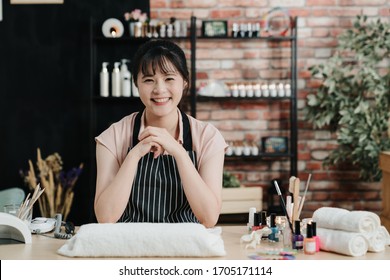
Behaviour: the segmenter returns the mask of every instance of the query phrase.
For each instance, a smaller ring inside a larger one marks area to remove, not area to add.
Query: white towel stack
[[[313,214],[312,220],[317,222],[317,236],[320,238],[321,244],[320,246],[321,250],[329,251],[352,256],[361,256],[367,253],[367,251],[378,252],[385,250],[385,246],[390,245],[390,236],[385,227],[381,226],[379,215],[368,211],[349,211],[344,209],[331,207],[323,207],[316,210]]]

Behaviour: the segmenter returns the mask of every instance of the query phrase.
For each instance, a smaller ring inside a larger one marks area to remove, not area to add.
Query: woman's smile
[[[167,103],[167,102],[171,100],[171,98],[169,97],[165,97],[167,98],[154,98],[150,99],[155,103],[157,104],[155,105],[163,105]]]

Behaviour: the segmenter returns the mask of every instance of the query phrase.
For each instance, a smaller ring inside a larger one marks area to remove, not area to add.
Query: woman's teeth
[[[170,99],[168,98],[154,98],[153,100],[158,103],[161,103],[166,102]]]

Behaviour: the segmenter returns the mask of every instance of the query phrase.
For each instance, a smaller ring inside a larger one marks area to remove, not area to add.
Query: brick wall
[[[238,0],[150,0],[152,18],[167,19],[173,16],[179,19],[189,19],[192,14],[197,17],[199,30],[202,19],[220,19],[229,20],[229,31],[233,21],[258,21],[261,16],[272,7],[278,6],[288,8],[292,15],[298,17],[298,127],[298,176],[302,182],[302,190],[310,172],[313,176],[301,217],[309,217],[315,209],[321,206],[332,206],[355,210],[362,209],[381,213],[381,183],[369,183],[358,181],[358,172],[349,166],[338,168],[324,169],[322,161],[335,146],[335,136],[328,131],[314,130],[311,125],[305,121],[302,111],[306,103],[306,95],[318,88],[318,82],[311,80],[308,67],[325,61],[332,53],[337,43],[337,35],[350,25],[357,15],[361,13],[373,18],[390,19],[390,3],[386,0]],[[237,81],[247,79],[270,80],[277,81],[286,79],[290,74],[288,70],[290,52],[288,45],[282,44],[274,48],[270,43],[259,41],[224,41],[198,41],[197,46],[197,86],[212,80]],[[289,107],[287,102],[273,103],[240,101],[242,102],[203,102],[198,104],[197,118],[211,122],[219,128],[228,142],[242,140],[259,142],[262,136],[277,135],[288,136]],[[264,203],[267,199],[267,189],[272,178],[288,179],[289,162],[230,161],[226,160],[225,168],[234,172],[246,186],[261,185],[265,190]],[[184,48],[189,52],[187,43],[181,43]]]

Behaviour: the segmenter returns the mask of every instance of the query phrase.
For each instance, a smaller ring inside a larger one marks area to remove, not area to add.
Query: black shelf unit
[[[290,176],[297,176],[297,73],[296,69],[297,65],[297,36],[296,17],[292,21],[291,36],[256,37],[252,38],[216,37],[211,38],[207,37],[197,36],[196,21],[196,17],[191,17],[190,22],[189,37],[183,37],[163,38],[176,41],[186,41],[190,43],[190,61],[191,83],[189,100],[190,104],[190,114],[196,118],[197,106],[197,102],[220,101],[222,102],[234,99],[243,102],[256,100],[260,102],[263,101],[271,101],[280,102],[286,100],[290,102],[290,132],[289,153],[279,154],[260,154],[257,156],[227,156],[225,160],[230,161],[243,159],[253,161],[269,161],[288,158],[290,159]],[[290,42],[291,46],[291,97],[216,97],[198,96],[196,92],[196,50],[197,40],[237,40],[283,42]],[[95,146],[94,137],[98,135],[111,122],[119,120],[121,115],[127,115],[142,108],[142,103],[138,97],[99,97],[99,75],[103,61],[118,61],[122,58],[126,58],[131,60],[130,54],[134,54],[136,49],[143,43],[151,39],[149,38],[139,38],[129,37],[126,32],[121,38],[106,38],[99,33],[102,22],[97,22],[92,19],[90,21],[90,96],[89,100],[90,108],[90,126],[89,133],[91,141],[90,156],[91,154],[91,192],[94,193],[94,188],[96,171],[95,160]],[[101,122],[106,123],[98,125]]]
[[[195,36],[191,37],[191,45],[196,47],[196,40],[203,40],[207,41],[212,40],[231,40],[258,41],[281,42],[290,42],[291,56],[290,55],[291,90],[291,96],[287,97],[234,97],[226,96],[220,97],[198,96],[195,92],[193,96],[193,105],[196,113],[196,106],[198,102],[220,101],[222,102],[235,100],[241,102],[265,101],[270,102],[278,102],[286,100],[290,101],[290,130],[289,153],[277,154],[267,154],[261,153],[256,156],[227,156],[224,158],[228,161],[235,161],[243,159],[253,161],[264,160],[273,160],[289,158],[290,160],[290,176],[297,176],[297,152],[297,129],[298,131],[297,122],[297,17],[291,18],[291,34],[288,36],[266,36],[246,38],[234,37],[213,37]],[[193,63],[196,63],[196,49],[194,49],[192,53],[193,58],[192,59]],[[196,70],[196,64],[191,68]],[[196,26],[196,19],[192,19],[195,21],[194,25]]]

